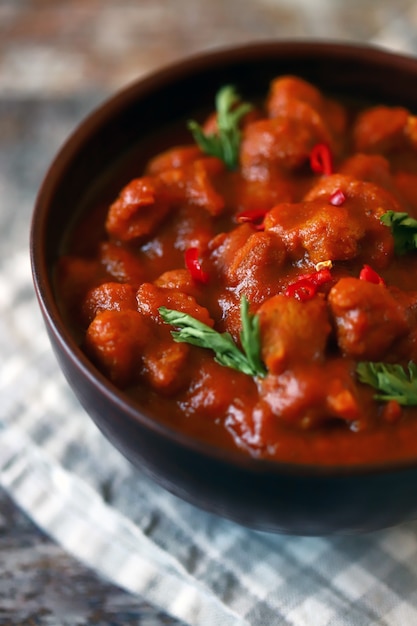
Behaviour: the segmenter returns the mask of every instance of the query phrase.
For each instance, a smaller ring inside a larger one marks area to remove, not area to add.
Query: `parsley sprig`
[[[385,402],[393,400],[404,406],[413,406],[417,405],[417,365],[410,361],[408,364],[407,370],[399,364],[387,364],[379,362],[363,362],[359,363],[356,370],[358,377],[361,382],[369,385],[376,389],[379,393],[375,394],[374,398]]]
[[[187,343],[212,350],[215,354],[215,361],[222,365],[252,376],[264,377],[267,372],[260,356],[260,341],[259,320],[258,316],[249,313],[249,304],[246,298],[242,296],[241,303],[241,314],[242,328],[240,336],[243,350],[240,350],[229,333],[220,333],[212,328],[189,315],[182,312],[164,307],[159,307],[159,312],[164,322],[178,328],[171,333],[175,341]]]
[[[252,109],[252,105],[248,103],[240,103],[240,98],[233,86],[228,85],[221,88],[218,92],[215,99],[217,116],[217,124],[218,132],[214,133],[205,133],[200,124],[193,120],[189,121],[188,127],[191,131],[196,142],[203,152],[209,155],[218,157],[226,164],[227,168],[232,170],[236,168],[238,164],[239,151],[241,138],[241,134],[239,124],[242,118]]]
[[[380,217],[381,222],[391,229],[394,238],[395,252],[400,255],[405,254],[410,251],[417,249],[417,220],[413,218],[406,212],[397,212],[389,210]]]

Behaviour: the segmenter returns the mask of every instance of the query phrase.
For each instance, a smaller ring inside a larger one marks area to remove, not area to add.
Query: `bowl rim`
[[[29,247],[32,276],[36,296],[48,330],[52,332],[61,349],[92,386],[96,388],[107,402],[122,409],[124,416],[176,445],[206,458],[219,461],[223,464],[251,471],[258,474],[303,475],[328,477],[366,475],[417,469],[417,458],[357,464],[324,464],[300,463],[253,457],[240,451],[213,445],[196,439],[147,414],[138,405],[101,373],[87,357],[77,343],[64,322],[55,298],[45,255],[46,226],[51,202],[65,175],[66,171],[85,141],[136,99],[152,92],[162,85],[220,65],[226,54],[229,63],[247,58],[257,59],[274,54],[302,57],[312,53],[325,57],[331,51],[333,57],[339,59],[363,60],[365,54],[367,63],[383,65],[389,64],[390,68],[400,67],[405,71],[417,70],[417,58],[372,44],[356,42],[342,42],[334,40],[286,39],[279,40],[268,39],[234,45],[222,46],[188,55],[140,76],[106,98],[78,122],[56,153],[45,173],[36,197],[30,227]]]

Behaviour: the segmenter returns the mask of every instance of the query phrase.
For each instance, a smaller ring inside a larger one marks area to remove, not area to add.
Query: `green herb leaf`
[[[228,85],[220,89],[216,96],[216,103],[217,121],[218,133],[206,134],[203,129],[197,122],[193,120],[188,123],[188,127],[191,131],[196,142],[205,154],[217,157],[223,161],[229,169],[236,169],[238,162],[241,134],[239,127],[240,120],[252,109],[252,105],[245,103],[239,104],[240,99],[233,86]]]
[[[256,316],[249,314],[247,300],[243,297],[241,301],[242,331],[241,333],[243,352],[237,347],[229,333],[220,333],[207,325],[187,314],[164,307],[158,308],[163,321],[180,329],[171,332],[175,341],[187,343],[212,350],[215,354],[215,359],[219,364],[236,370],[251,376],[265,377],[266,369],[260,358],[259,320]]]
[[[397,212],[389,210],[380,217],[382,223],[391,228],[395,244],[395,250],[397,254],[401,255],[413,250],[417,249],[417,220],[413,218],[406,212]]]
[[[360,381],[373,387],[380,392],[374,396],[375,399],[383,401],[395,400],[400,404],[406,406],[413,406],[417,405],[417,365],[410,361],[406,371],[400,364],[386,364],[378,362],[363,362],[359,363],[356,370]]]
[[[240,334],[241,343],[249,363],[253,370],[261,376],[266,375],[266,369],[261,359],[260,352],[260,330],[259,317],[249,313],[249,301],[243,296],[241,300],[241,314],[242,330]]]

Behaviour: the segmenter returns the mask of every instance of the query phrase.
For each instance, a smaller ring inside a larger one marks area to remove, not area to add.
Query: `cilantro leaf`
[[[417,249],[417,220],[413,218],[406,212],[397,212],[389,210],[380,217],[382,223],[391,228],[394,239],[395,249],[396,253],[400,255],[405,254],[410,251]]]
[[[378,362],[363,362],[359,363],[356,369],[359,379],[362,383],[367,384],[375,388],[379,393],[375,394],[374,398],[378,400],[385,401],[395,400],[400,404],[406,406],[413,406],[417,405],[417,365],[410,361],[407,370],[398,364],[386,364]]]
[[[229,169],[233,170],[237,167],[241,137],[241,133],[239,127],[240,120],[252,109],[252,105],[245,103],[239,103],[240,99],[233,86],[228,85],[219,90],[216,96],[216,102],[217,122],[218,132],[214,133],[205,133],[203,128],[194,120],[189,121],[188,127],[191,131],[196,142],[205,154],[217,157],[223,161]]]
[[[179,329],[171,332],[175,341],[187,343],[212,350],[215,354],[215,360],[221,365],[231,368],[249,375],[262,377],[266,376],[266,370],[260,358],[259,318],[248,313],[248,301],[243,297],[241,301],[242,331],[241,333],[243,352],[237,347],[229,333],[220,333],[212,328],[189,315],[166,307],[160,307],[159,312],[165,323],[172,325]]]

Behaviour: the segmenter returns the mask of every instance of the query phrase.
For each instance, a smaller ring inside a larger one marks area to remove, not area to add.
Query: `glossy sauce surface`
[[[315,87],[296,77],[277,77],[263,104],[243,118],[238,168],[230,171],[219,158],[205,154],[193,143],[173,147],[154,156],[117,195],[91,207],[74,229],[56,272],[56,290],[62,311],[92,362],[146,411],[177,429],[218,446],[241,450],[243,454],[298,463],[347,464],[411,458],[417,456],[417,409],[374,400],[374,389],[357,381],[356,365],[363,361],[406,364],[417,359],[417,251],[399,256],[391,231],[379,218],[388,211],[405,212],[417,218],[417,143],[416,120],[408,110],[380,105],[357,111],[320,93]],[[252,377],[216,363],[210,350],[173,341],[170,327],[160,318],[160,306],[183,312],[221,332],[228,332],[240,347],[241,297],[245,296],[260,325],[260,354],[268,375]],[[318,172],[311,157],[317,146],[325,147],[331,159],[331,170]],[[184,261],[189,250],[196,250],[201,274]],[[215,115],[210,115],[203,125],[207,133],[217,133]]]

